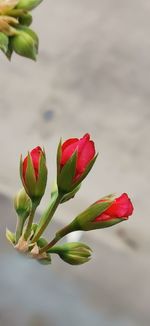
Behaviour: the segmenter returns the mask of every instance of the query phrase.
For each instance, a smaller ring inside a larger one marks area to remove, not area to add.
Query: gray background
[[[70,325],[70,319],[66,319],[68,314],[59,319],[62,314],[52,302],[53,295],[60,306],[65,304],[64,311],[69,307],[71,323],[86,325],[93,323],[93,326],[102,325],[115,325],[124,326],[128,325],[149,326],[150,322],[149,304],[150,300],[150,220],[149,213],[150,173],[149,162],[150,154],[149,147],[150,99],[150,2],[145,0],[113,0],[54,0],[45,0],[34,13],[34,28],[40,36],[40,49],[37,63],[14,56],[10,64],[0,53],[0,145],[1,151],[0,180],[2,223],[1,234],[4,230],[6,225],[14,227],[15,219],[11,220],[11,206],[8,197],[12,197],[20,186],[18,175],[18,160],[21,152],[25,155],[26,151],[37,145],[45,146],[49,167],[49,186],[40,208],[42,210],[48,198],[55,171],[55,159],[56,147],[60,137],[66,138],[75,136],[80,137],[86,132],[90,132],[92,138],[100,155],[93,170],[84,183],[83,187],[75,200],[61,207],[56,217],[57,223],[63,224],[88,205],[105,194],[128,192],[132,198],[135,208],[134,216],[127,222],[106,230],[92,232],[86,235],[86,240],[95,249],[93,260],[83,267],[71,268],[56,259],[51,267],[44,269],[15,255],[3,237],[1,241],[2,250],[0,279],[3,291],[0,306],[3,318],[0,324],[9,325],[6,305],[9,299],[11,324],[17,325],[17,302],[19,301],[20,318],[23,318],[26,326],[33,314],[33,325],[46,325],[42,319],[34,322],[34,313],[31,308],[33,301],[39,314],[46,315],[37,298],[38,288],[42,297],[46,296],[47,317],[40,317],[49,319],[49,312],[53,310],[53,321],[47,321],[48,325]],[[29,300],[26,284],[31,287],[32,295]],[[60,270],[63,274],[62,283]],[[17,299],[23,296],[23,300]],[[76,306],[76,314],[73,307]],[[28,317],[26,321],[24,315]]]

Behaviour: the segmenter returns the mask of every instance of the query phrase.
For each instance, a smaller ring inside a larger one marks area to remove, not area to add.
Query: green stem
[[[18,219],[16,229],[16,242],[17,244],[22,234],[23,228],[25,221],[25,220],[22,216],[18,216]]]
[[[28,222],[24,236],[24,237],[26,241],[29,237],[31,232],[31,229],[35,213],[36,209],[39,204],[39,202],[32,202],[32,207],[28,220]]]
[[[41,217],[40,221],[34,236],[32,240],[32,243],[37,241],[42,234],[43,233],[50,222],[56,210],[62,199],[64,195],[60,194],[58,194],[56,198],[53,199],[50,203],[48,207]]]
[[[40,254],[44,252],[46,252],[51,248],[61,239],[66,235],[70,233],[75,231],[80,230],[80,228],[77,224],[71,223],[65,227],[57,232],[54,238],[53,239],[53,240],[40,250]]]

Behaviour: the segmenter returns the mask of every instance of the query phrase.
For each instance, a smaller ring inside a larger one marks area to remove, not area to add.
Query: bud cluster
[[[36,33],[29,27],[32,22],[32,16],[30,12],[31,11],[40,4],[44,0],[0,0],[0,48],[4,53],[10,61],[13,51],[20,55],[30,59],[35,60],[38,52],[38,37]]]
[[[35,213],[37,208],[40,203],[45,191],[47,183],[47,168],[45,151],[39,146],[30,151],[24,160],[21,155],[20,166],[20,175],[23,187],[17,194],[14,201],[14,205],[17,215],[17,221],[16,232],[6,231],[7,238],[18,251],[38,260],[41,264],[51,264],[51,254],[57,254],[63,261],[72,265],[78,265],[89,261],[91,257],[91,248],[85,244],[77,242],[70,243],[66,243],[62,245],[56,245],[56,243],[69,233],[79,230],[87,231],[109,227],[117,224],[128,219],[133,214],[133,206],[127,194],[125,193],[118,197],[112,195],[106,196],[92,204],[86,209],[75,217],[70,223],[60,230],[56,232],[55,236],[51,241],[47,241],[42,235],[49,224],[59,204],[62,204],[75,196],[79,190],[83,181],[92,168],[97,157],[94,142],[90,140],[90,134],[85,134],[81,139],[73,138],[69,139],[63,143],[60,141],[57,152],[57,178],[54,179],[57,181],[52,188],[50,200],[46,209],[43,213],[37,224],[34,223]]]

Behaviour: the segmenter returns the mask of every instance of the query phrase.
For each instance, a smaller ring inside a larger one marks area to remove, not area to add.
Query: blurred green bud
[[[32,205],[31,200],[27,194],[24,188],[22,188],[17,194],[14,199],[14,207],[19,217],[21,217],[25,220],[28,217],[31,210]]]
[[[19,1],[20,0],[0,0],[0,12],[1,16],[3,13],[3,15],[7,13],[14,8],[15,8]]]
[[[78,265],[83,264],[89,261],[91,257],[91,251],[90,247],[82,243],[76,242],[72,242],[74,243],[66,243],[62,245],[58,246],[55,246],[48,250],[49,253],[55,253],[59,255],[62,260],[69,264],[74,265]]]
[[[38,48],[37,35],[32,31],[28,28],[26,26],[26,31],[24,26],[16,31],[18,31],[18,34],[12,38],[12,46],[14,51],[18,54],[25,57],[29,58],[33,60],[36,60],[36,56],[38,51]],[[24,31],[23,29],[24,28]]]
[[[19,17],[19,22],[21,25],[30,26],[32,22],[32,16],[28,13],[24,14],[23,16]]]
[[[32,10],[40,4],[43,0],[20,0],[17,6],[17,8],[24,9],[28,11]]]

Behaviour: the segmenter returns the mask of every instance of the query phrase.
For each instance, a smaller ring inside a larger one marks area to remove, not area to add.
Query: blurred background
[[[150,326],[150,216],[149,207],[150,185],[150,148],[149,144],[150,126],[150,2],[146,0],[75,0],[45,0],[35,11],[33,27],[40,37],[40,48],[37,64],[25,59],[14,55],[10,64],[0,53],[0,144],[1,151],[0,166],[0,205],[1,209],[0,226],[0,290],[0,326],[91,326]],[[26,151],[38,145],[45,146],[49,168],[49,181],[46,195],[41,203],[40,210],[44,208],[49,197],[50,189],[55,173],[55,162],[56,148],[60,138],[80,137],[88,131],[95,142],[99,157],[93,169],[75,199],[60,207],[50,230],[46,233],[49,238],[55,230],[69,221],[80,211],[96,200],[107,194],[127,192],[132,199],[135,207],[134,215],[126,222],[112,228],[85,233],[81,241],[88,243],[94,251],[92,260],[83,266],[71,267],[54,257],[52,266],[43,267],[34,262],[20,257],[5,240],[5,226],[14,230],[16,221],[13,209],[12,198],[21,185],[18,175],[19,159],[20,153],[26,154]]]

